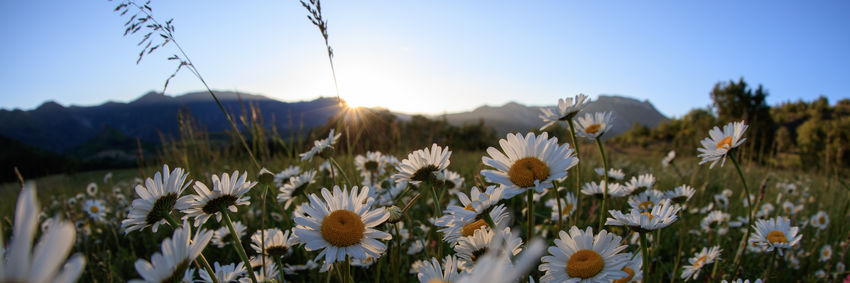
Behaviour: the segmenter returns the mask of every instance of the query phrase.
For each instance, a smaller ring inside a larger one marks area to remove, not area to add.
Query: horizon
[[[811,3],[759,1],[755,2],[685,3],[662,1],[649,6],[641,3],[543,3],[536,6],[506,2],[477,5],[473,3],[434,4],[381,2],[359,3],[329,1],[323,4],[323,13],[329,23],[329,41],[334,50],[341,98],[356,106],[381,107],[404,113],[436,115],[469,111],[484,105],[497,106],[513,101],[526,105],[555,105],[558,99],[584,93],[594,98],[601,94],[619,95],[649,101],[666,117],[676,117],[711,103],[708,93],[715,83],[744,78],[751,87],[763,85],[769,94],[768,105],[774,106],[787,101],[812,100],[824,95],[833,103],[850,95],[844,79],[850,76],[850,37],[846,36],[850,20],[841,13],[850,7],[850,3],[840,1]],[[85,2],[69,7],[48,2],[0,2],[0,32],[15,43],[0,47],[0,82],[6,94],[0,105],[2,109],[33,109],[51,99],[64,106],[93,106],[112,101],[125,103],[160,87],[176,65],[164,59],[174,53],[171,46],[147,56],[136,66],[138,36],[121,37],[125,19],[112,12],[115,2]],[[152,2],[154,14],[159,19],[175,18],[176,36],[213,89],[258,94],[286,102],[307,101],[320,97],[337,97],[320,32],[306,20],[306,12],[297,2],[253,3]],[[185,94],[203,89],[199,82],[184,71],[172,80],[166,95]],[[70,13],[76,20],[64,20]]]

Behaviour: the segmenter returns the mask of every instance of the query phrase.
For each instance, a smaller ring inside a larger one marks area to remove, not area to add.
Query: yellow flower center
[[[783,231],[774,230],[770,231],[766,237],[766,238],[771,244],[782,243],[787,243],[788,241],[786,236]]]
[[[697,259],[694,264],[694,267],[697,268],[705,264],[706,260],[707,260],[707,256],[705,255]]]
[[[716,148],[722,148],[729,149],[731,148],[732,138],[731,136],[728,136],[726,137],[717,143]]]
[[[534,186],[534,180],[542,181],[549,177],[549,169],[547,165],[536,157],[525,157],[515,162],[508,171],[509,178],[513,183],[523,188]]]
[[[585,132],[589,134],[594,134],[598,133],[601,127],[601,125],[599,124],[593,124],[585,128]]]
[[[570,214],[573,208],[573,204],[569,203],[563,208],[562,213],[562,214],[566,215]]]
[[[474,235],[474,232],[479,229],[483,227],[489,227],[485,220],[481,219],[480,219],[468,224],[463,226],[461,230],[462,235],[466,237]]]
[[[93,205],[90,207],[90,211],[93,213],[97,213],[99,212],[99,208],[97,206]]]
[[[428,283],[450,283],[452,282],[442,280],[439,278],[433,278],[429,280]]]
[[[826,220],[824,216],[822,214],[819,218],[819,225],[821,225],[826,222]]]
[[[628,276],[622,278],[615,281],[613,282],[618,283],[624,283],[628,282],[634,277],[635,273],[635,271],[628,267],[625,267],[621,270],[628,274]]]
[[[651,214],[647,212],[644,212],[639,214],[648,216],[650,221],[655,217]]]
[[[365,226],[359,216],[353,212],[346,210],[336,210],[331,213],[322,221],[321,230],[321,234],[326,241],[338,247],[344,247],[353,245],[360,242],[365,232]]]
[[[471,203],[469,204],[467,204],[464,208],[465,210],[470,211],[474,211],[476,210],[472,207]]]
[[[604,268],[604,260],[595,250],[583,249],[585,250],[580,250],[573,254],[567,261],[566,268],[567,273],[570,277],[586,279],[587,278],[591,278],[598,274]]]
[[[654,206],[654,202],[650,201],[643,201],[645,202],[641,202],[638,206],[639,209],[652,209]]]
[[[823,257],[829,257],[831,255],[831,251],[829,250],[824,250],[822,254],[823,254]]]

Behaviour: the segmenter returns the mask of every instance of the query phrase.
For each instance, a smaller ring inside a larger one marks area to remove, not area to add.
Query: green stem
[[[341,167],[333,157],[329,157],[329,159],[334,167],[336,167],[342,177],[345,179],[347,185],[348,184],[353,184],[349,179]]]
[[[743,238],[739,245],[733,265],[735,268],[732,273],[736,274],[743,260],[751,230],[753,225],[753,212],[754,210],[753,203],[746,180],[743,174],[743,172],[737,159],[733,152],[729,152],[728,154],[734,165],[743,185],[745,192],[745,197],[747,201],[748,211],[747,216],[748,218],[747,229]]]
[[[778,249],[773,253],[771,255],[771,259],[769,265],[767,266],[763,275],[762,278],[767,281],[771,281],[769,278],[769,276],[775,263],[775,261],[778,256]]]
[[[286,282],[285,277],[284,279],[285,274],[284,267],[281,260],[280,261],[280,257],[275,257],[274,259],[278,267],[279,271],[279,278],[280,282]],[[264,267],[263,273],[264,272],[263,276],[265,277],[265,273],[268,272],[264,269],[267,267]]]
[[[563,212],[560,194],[558,191],[559,187],[558,184],[553,185],[555,186],[553,191],[555,195],[555,199],[557,203],[558,215],[558,231],[563,230]]]
[[[608,176],[608,164],[606,155],[601,141],[601,137],[597,137],[596,140],[601,156],[603,164],[604,174],[603,197],[601,205],[601,209],[599,212],[599,219],[598,230],[601,231],[603,227],[604,221],[605,223],[606,204],[608,193],[608,181],[609,183]]]
[[[496,228],[497,230],[497,227],[494,221],[490,215],[489,212],[484,212],[483,215],[484,215],[484,219],[491,229],[495,231]]]
[[[253,283],[257,283],[257,281],[253,268],[235,229],[232,222],[226,207],[220,210],[224,217],[224,221],[230,232],[232,236],[231,239],[233,245],[236,249],[238,254],[244,263],[247,270]]]
[[[346,255],[345,266],[344,270],[343,270],[345,278],[344,277],[344,282],[352,282],[350,281],[351,275],[351,261],[350,256]]]
[[[647,278],[648,274],[647,270],[649,270],[650,266],[649,255],[648,257],[647,248],[647,242],[645,234],[645,233],[640,232],[642,233],[639,233],[640,240],[640,244],[642,255],[642,259],[643,265],[642,269],[643,277],[644,282],[652,282]]]
[[[525,243],[531,243],[531,235],[534,235],[534,189],[528,189],[526,195],[527,193],[528,207],[528,232],[525,236]]]
[[[579,161],[573,168],[575,176],[575,185],[576,207],[576,213],[573,214],[573,219],[572,224],[578,227],[577,223],[578,215],[581,210],[581,200],[582,196],[580,191],[581,183],[581,172],[580,168],[581,162],[579,147],[576,137],[574,123],[572,119],[568,119],[568,123],[570,130],[570,136],[575,150],[575,154]]]
[[[437,194],[436,189],[434,186],[429,184],[428,186],[429,186],[431,190],[434,203],[434,210],[435,208],[434,216],[436,217],[440,217],[441,215],[441,208],[439,199]]]

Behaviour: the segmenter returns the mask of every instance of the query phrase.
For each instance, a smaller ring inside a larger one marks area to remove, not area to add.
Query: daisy
[[[313,260],[309,260],[304,264],[299,264],[295,265],[285,264],[284,269],[284,273],[286,274],[293,275],[297,275],[298,272],[303,271],[314,269],[319,267],[319,265]]]
[[[266,229],[264,238],[260,230],[254,233],[251,238],[251,246],[257,254],[263,254],[263,250],[265,250],[265,254],[274,258],[279,258],[287,255],[292,252],[291,247],[297,243],[295,236],[290,234],[290,230],[282,231],[276,228]]]
[[[781,256],[783,249],[787,249],[798,244],[803,236],[799,232],[799,227],[790,227],[790,220],[785,217],[779,217],[766,220],[760,219],[754,224],[755,232],[752,239],[753,243],[762,247],[765,247],[768,252],[777,249]]]
[[[546,202],[546,206],[552,209],[551,218],[554,222],[558,220],[559,215],[563,215],[564,219],[571,215],[576,209],[577,197],[571,192],[566,192],[565,198],[560,200],[550,199]],[[560,214],[558,211],[558,201],[560,201],[562,210]],[[566,190],[563,186],[558,189],[562,189]]]
[[[436,173],[445,169],[450,164],[449,157],[452,155],[447,146],[444,150],[435,143],[431,148],[427,148],[409,153],[407,159],[402,160],[396,167],[397,174],[392,176],[396,182],[405,181],[416,186],[423,182],[434,182],[436,178]]]
[[[823,262],[825,262],[831,259],[833,251],[830,245],[828,244],[827,244],[823,246],[820,251],[820,255],[819,260]]]
[[[185,214],[184,219],[195,217],[194,225],[198,226],[204,223],[212,216],[216,216],[216,220],[220,222],[222,218],[222,212],[226,209],[232,212],[237,212],[237,205],[250,205],[249,201],[250,197],[245,195],[257,182],[246,181],[247,175],[246,171],[240,176],[238,171],[235,171],[231,174],[223,173],[220,179],[218,175],[212,175],[213,188],[212,192],[204,183],[197,181],[193,185],[195,192],[188,201],[188,207],[183,210]]]
[[[600,137],[610,130],[612,126],[612,122],[614,121],[613,112],[603,112],[587,113],[577,118],[576,131],[578,135],[589,140],[594,140]]]
[[[761,206],[761,207],[756,214],[756,217],[761,218],[766,218],[772,214],[775,210],[775,207],[770,203],[766,203]]]
[[[293,165],[292,165],[280,172],[274,175],[274,181],[277,186],[280,187],[288,183],[290,178],[297,175],[301,173],[301,168],[297,166]]]
[[[199,229],[192,238],[190,222],[184,221],[182,227],[178,227],[170,238],[163,240],[161,244],[161,253],[158,252],[152,255],[151,260],[138,259],[135,263],[135,269],[143,279],[141,280],[131,280],[128,282],[170,282],[175,281],[174,279],[183,277],[184,272],[202,251],[211,239],[213,232],[203,229]]]
[[[214,232],[212,239],[212,244],[216,245],[217,247],[222,248],[231,243],[233,235],[232,236],[228,227],[223,225],[223,226],[216,230]],[[244,236],[246,231],[247,227],[239,221],[233,221],[234,229],[237,233],[237,238],[241,240],[242,236]]]
[[[541,282],[592,282],[607,283],[628,276],[626,272],[622,271],[629,261],[631,254],[621,252],[628,247],[620,244],[622,238],[603,230],[598,234],[594,236],[592,228],[588,227],[584,232],[573,226],[568,233],[560,230],[559,239],[554,240],[555,246],[548,247],[549,255],[543,257],[539,270],[547,272],[540,278]]]
[[[479,282],[496,283],[513,283],[518,281],[531,271],[531,270],[539,261],[546,248],[543,240],[538,239],[532,240],[526,249],[519,255],[511,259],[507,241],[501,239],[501,233],[497,233],[491,243],[492,243],[487,252],[483,254],[469,273],[463,275],[457,282],[460,283],[475,283]]]
[[[714,210],[701,220],[701,226],[702,230],[710,232],[713,231],[717,231],[719,235],[724,235],[727,230],[722,225],[730,220],[730,215],[727,213],[718,210]]]
[[[417,272],[418,272],[417,276],[420,282],[424,283],[441,282],[454,282],[460,278],[461,274],[458,269],[458,260],[453,254],[445,257],[442,266],[437,258],[433,258],[429,261],[423,261],[418,267]]]
[[[476,262],[482,255],[488,251],[495,234],[500,234],[500,239],[504,241],[507,246],[507,250],[514,256],[518,254],[521,250],[522,240],[516,235],[512,233],[510,227],[505,227],[504,229],[495,231],[492,229],[486,228],[476,230],[472,236],[462,237],[453,248],[459,261],[458,265],[462,269],[467,271],[472,269]]]
[[[321,250],[316,259],[324,257],[323,272],[328,270],[335,261],[344,261],[347,256],[361,260],[370,257],[379,257],[387,247],[378,240],[388,240],[393,237],[385,232],[373,229],[387,220],[390,215],[382,208],[370,209],[374,200],[368,198],[369,188],[365,187],[360,190],[355,186],[351,191],[334,186],[333,191],[324,188],[320,191],[324,201],[315,194],[309,194],[309,202],[302,206],[304,214],[293,218],[297,226],[293,229],[299,241],[305,244],[305,249],[309,251]]]
[[[455,172],[448,170],[444,170],[439,174],[437,174],[437,180],[444,184],[445,188],[451,193],[455,193],[459,192],[463,185],[464,179],[461,175]]]
[[[289,181],[281,187],[279,189],[280,193],[276,196],[279,202],[285,202],[284,207],[288,209],[296,197],[303,195],[308,187],[316,182],[315,177],[317,173],[315,170],[308,170],[302,174],[290,177]]]
[[[96,221],[101,222],[105,221],[106,211],[107,213],[107,208],[103,204],[102,200],[86,200],[83,204],[83,210],[87,213],[89,217]]]
[[[425,244],[423,240],[416,240],[409,246],[406,252],[409,255],[414,255],[419,254],[423,249],[424,251]]]
[[[232,264],[222,266],[218,262],[214,262],[213,265],[215,277],[218,282],[234,282],[239,280],[237,279],[247,273],[246,269],[244,267],[244,263]],[[210,276],[207,272],[200,272],[201,282],[214,282]]]
[[[322,157],[327,159],[329,157],[333,155],[334,150],[333,146],[341,136],[341,133],[335,135],[335,130],[331,129],[327,138],[319,140],[314,141],[314,146],[308,151],[304,153],[299,154],[301,161],[307,161],[312,159],[317,154]]]
[[[12,226],[12,240],[5,245],[0,244],[0,282],[51,282],[75,282],[82,273],[86,258],[82,255],[77,254],[67,261],[64,261],[74,244],[76,235],[74,225],[66,221],[52,220],[46,232],[44,232],[33,250],[33,245],[40,208],[37,201],[35,183],[27,181],[19,194],[15,207],[15,220]],[[3,243],[1,234],[0,243]]]
[[[134,187],[138,198],[132,201],[130,211],[127,216],[122,222],[121,226],[126,233],[150,227],[153,232],[157,232],[159,225],[167,223],[166,217],[170,216],[172,209],[182,210],[188,208],[191,197],[188,196],[180,197],[185,189],[190,185],[192,181],[186,182],[188,175],[182,168],[176,168],[170,171],[168,165],[163,165],[162,172],[156,172],[153,178],[147,178],[143,184],[139,184]]]
[[[635,231],[641,233],[663,228],[668,226],[678,219],[677,213],[679,212],[680,206],[671,203],[671,201],[665,199],[655,206],[648,212],[642,212],[640,209],[632,208],[629,214],[624,214],[616,210],[608,211],[614,218],[607,218],[606,225],[622,226],[626,226]]]
[[[643,212],[649,211],[653,209],[660,201],[665,199],[663,193],[659,191],[655,190],[648,190],[633,196],[629,197],[628,202],[633,209],[637,209]]]
[[[823,230],[827,228],[829,223],[829,217],[827,213],[823,211],[820,211],[811,217],[810,224],[813,226],[821,230]]]
[[[724,210],[728,209],[729,201],[729,197],[725,194],[715,194],[713,197],[714,203],[718,204],[716,205],[718,206]],[[747,201],[746,199],[743,201]]]
[[[86,188],[86,192],[90,197],[94,197],[96,194],[98,190],[98,185],[96,184],[98,183],[92,182],[88,184]]]
[[[493,222],[497,227],[506,226],[510,221],[510,215],[504,205],[500,204],[490,209],[484,210],[470,214],[452,213],[458,209],[449,208],[445,214],[436,221],[435,225],[443,228],[438,230],[438,232],[444,233],[443,239],[450,244],[454,244],[464,237],[474,236],[475,231],[490,226],[484,218],[484,213],[488,213]]]
[[[369,181],[385,174],[385,168],[387,164],[385,159],[381,152],[375,151],[376,152],[370,151],[363,155],[357,155],[354,160],[355,168],[359,171],[361,175],[364,179],[364,182]],[[369,182],[370,185],[373,182]]]
[[[278,268],[276,264],[272,262],[273,263],[267,263],[267,268],[260,266],[254,267],[254,276],[257,280],[257,282],[277,282],[278,277],[279,273]],[[251,281],[250,275],[239,279],[239,283],[250,283]]]
[[[782,206],[783,211],[787,214],[792,215],[797,214],[795,213],[799,210],[795,209],[795,205],[789,201],[785,201]]]
[[[665,168],[669,166],[675,158],[676,157],[676,153],[675,150],[672,150],[668,152],[668,153],[662,160],[662,166]]]
[[[623,180],[625,176],[625,174],[622,169],[618,169],[610,168],[608,171],[608,177],[617,180]],[[604,168],[595,168],[594,172],[601,176],[604,176],[605,170],[604,172]]]
[[[700,165],[711,161],[710,168],[714,167],[718,161],[721,161],[721,166],[725,165],[725,159],[729,151],[741,145],[746,139],[743,135],[748,126],[742,121],[738,122],[735,122],[725,125],[722,131],[716,125],[709,133],[709,137],[701,141],[702,147],[697,149],[701,153],[697,156],[703,159],[699,163]]]
[[[642,269],[642,255],[639,251],[637,254],[633,255],[630,261],[626,265],[623,269],[623,271],[629,275],[613,281],[613,283],[620,283],[641,282],[643,274]]]
[[[501,139],[499,143],[504,153],[493,147],[487,149],[488,156],[482,157],[483,163],[497,170],[482,170],[481,173],[488,182],[500,184],[504,188],[503,199],[509,199],[524,192],[529,189],[533,189],[538,193],[542,193],[544,189],[553,187],[552,181],[566,176],[567,170],[578,164],[578,159],[574,155],[574,150],[567,144],[559,145],[557,138],[548,139],[548,134],[544,132],[537,137],[532,132],[523,137],[519,134],[508,134],[506,139]]]
[[[541,113],[539,116],[545,124],[539,129],[541,131],[557,123],[557,121],[566,121],[571,119],[577,115],[579,111],[581,111],[589,101],[588,96],[583,94],[579,94],[572,98],[558,99],[558,103],[557,108],[545,107],[540,108]]]
[[[721,283],[750,283],[750,280],[748,279],[743,279],[745,280],[739,279],[737,279],[732,281],[722,280]],[[761,283],[763,282],[762,279],[757,279],[752,283]]]
[[[581,193],[586,195],[598,197],[600,199],[602,199],[604,192],[604,188],[606,184],[606,181],[601,181],[597,184],[596,182],[590,182],[585,183],[582,187]],[[608,195],[615,197],[621,197],[625,196],[629,194],[629,189],[622,185],[617,183],[608,184]]]
[[[695,189],[687,185],[682,185],[674,188],[673,190],[664,192],[664,197],[670,199],[675,203],[683,205],[695,194]]]
[[[695,254],[695,256],[688,259],[690,264],[683,267],[681,278],[686,281],[691,279],[696,280],[704,266],[710,264],[719,259],[719,256],[722,251],[718,246],[714,246],[709,249],[705,247],[699,252]]]

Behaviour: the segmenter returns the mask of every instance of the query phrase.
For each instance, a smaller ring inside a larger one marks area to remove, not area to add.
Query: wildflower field
[[[695,136],[698,141],[683,151],[661,146],[646,147],[606,137],[615,123],[633,124],[619,119],[614,111],[586,112],[590,97],[580,94],[557,100],[557,106],[540,108],[539,128],[497,137],[486,150],[456,150],[445,140],[416,141],[427,146],[410,148],[404,142],[370,149],[369,139],[348,122],[369,116],[369,109],[349,108],[327,127],[314,129],[308,139],[284,144],[285,150],[271,151],[262,125],[244,122],[241,131],[229,112],[218,104],[233,129],[229,147],[212,146],[206,134],[185,136],[173,143],[164,145],[157,160],[141,162],[139,168],[66,174],[30,179],[19,173],[19,181],[0,186],[0,282],[521,282],[848,282],[847,251],[850,240],[850,187],[839,173],[783,169],[757,159],[752,145],[764,131],[745,119],[716,124]],[[172,21],[157,22],[149,5],[124,0],[114,10],[128,19],[127,34],[150,30],[142,55],[171,43],[179,52],[171,58],[201,81],[213,100],[219,100],[174,38]],[[333,54],[319,1],[301,1],[310,21],[322,32],[332,66]]]

